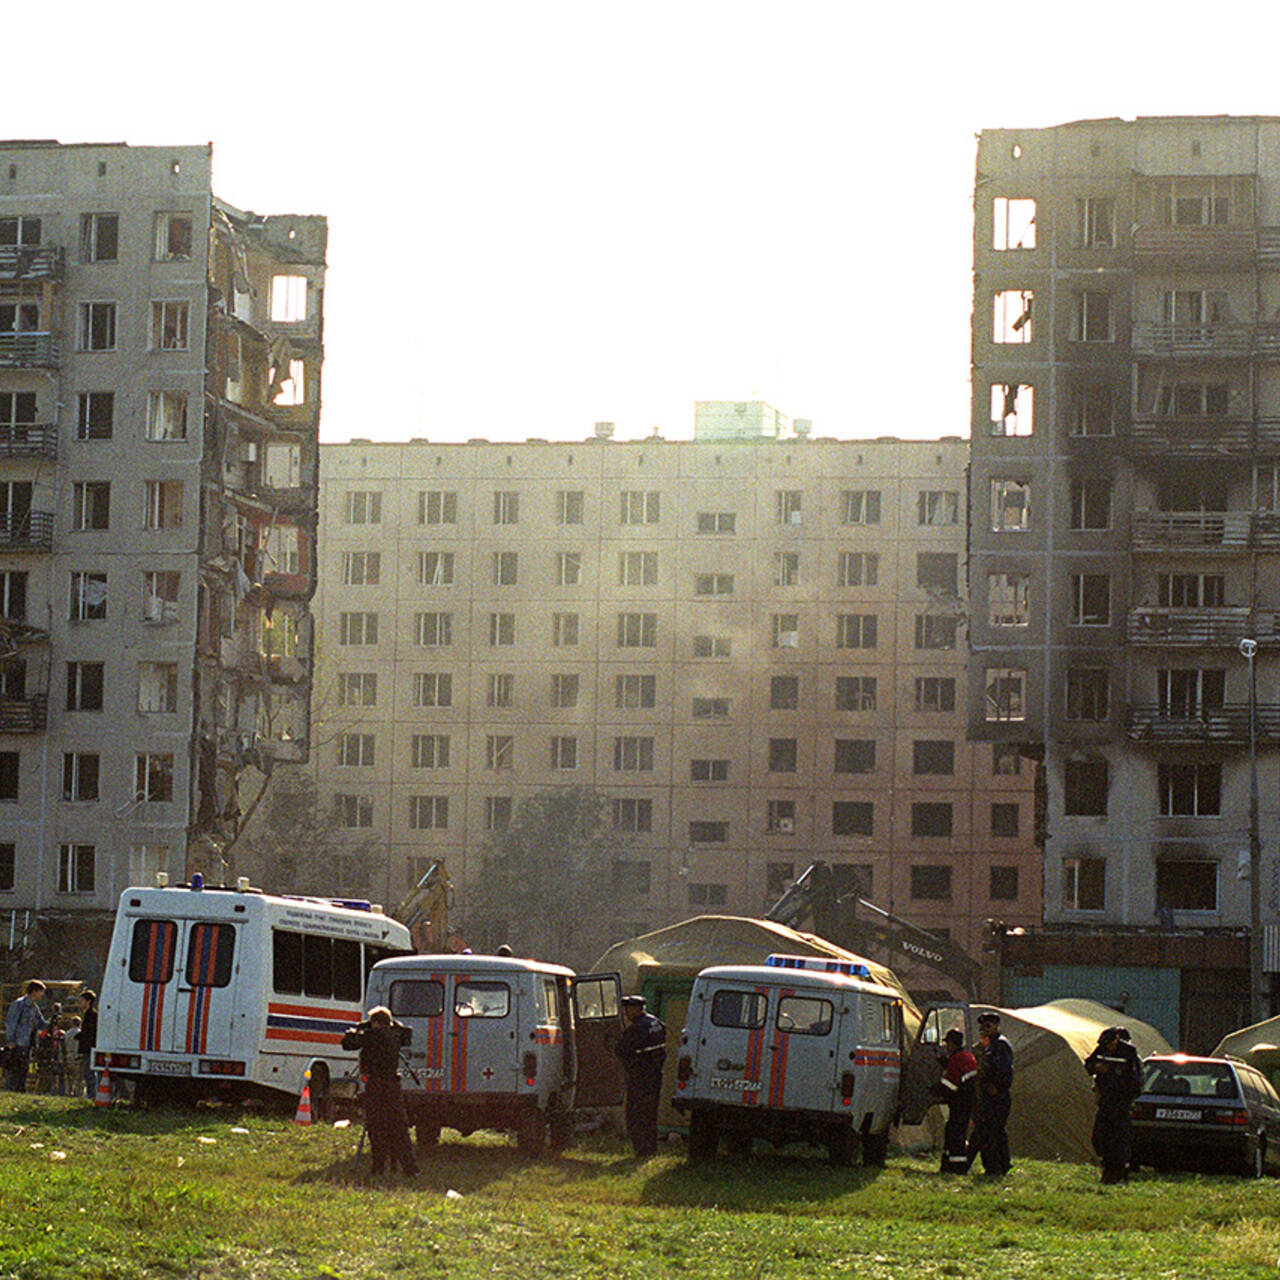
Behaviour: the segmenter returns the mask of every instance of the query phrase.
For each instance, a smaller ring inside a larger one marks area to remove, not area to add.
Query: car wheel
[[[719,1143],[719,1135],[710,1117],[703,1112],[695,1111],[690,1118],[688,1141],[688,1156],[691,1161],[705,1161],[715,1157]]]
[[[828,1139],[829,1162],[835,1167],[847,1167],[853,1164],[858,1147],[857,1139],[854,1130],[849,1125],[833,1130]]]
[[[889,1131],[886,1129],[878,1134],[867,1134],[862,1137],[862,1164],[867,1167],[883,1167],[886,1162],[889,1144]]]

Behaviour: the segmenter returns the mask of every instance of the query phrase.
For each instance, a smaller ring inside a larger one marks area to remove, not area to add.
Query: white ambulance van
[[[748,1154],[756,1137],[775,1143],[804,1142],[827,1146],[832,1163],[849,1165],[860,1147],[864,1165],[884,1164],[890,1128],[897,1109],[904,1048],[901,993],[870,981],[870,970],[862,964],[802,956],[770,955],[764,965],[718,966],[702,970],[694,980],[677,1066],[676,1108],[689,1116],[689,1158],[698,1160],[713,1157],[723,1136],[736,1155]]]
[[[578,976],[569,968],[516,958],[472,955],[430,955],[384,960],[373,969],[366,994],[366,1009],[384,1005],[413,1032],[403,1061],[401,1086],[420,1149],[436,1145],[442,1125],[467,1135],[481,1128],[514,1131],[520,1151],[536,1156],[548,1139],[556,1149],[570,1142],[575,1111],[619,1105],[622,1093],[621,1066],[613,1052],[622,1029],[618,974]]]
[[[356,1055],[339,1047],[343,1031],[362,1019],[361,1001],[367,976],[378,961],[410,950],[408,929],[363,902],[266,895],[241,882],[237,887],[205,887],[197,875],[190,885],[126,889],[120,900],[99,1001],[99,1030],[93,1065],[116,1081],[132,1081],[136,1101],[190,1101],[213,1096],[236,1100],[252,1097],[298,1098],[309,1070],[313,1110],[323,1115],[331,1097],[355,1090]]]

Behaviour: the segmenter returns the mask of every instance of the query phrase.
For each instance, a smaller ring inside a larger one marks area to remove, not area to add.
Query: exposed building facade
[[[263,218],[233,209],[211,195],[209,148],[0,143],[0,903],[3,946],[29,953],[42,922],[104,917],[125,885],[199,869],[218,876],[227,870],[222,852],[236,835],[244,771],[307,758],[318,424],[326,223],[318,217]]]
[[[1217,1017],[1239,1026],[1246,992],[1238,933],[1250,920],[1250,681],[1256,676],[1261,911],[1274,923],[1280,886],[1275,856],[1280,628],[1280,119],[1144,118],[1077,122],[1049,129],[986,131],[979,142],[975,204],[972,461],[970,735],[980,741],[1025,744],[1044,755],[1046,785],[1045,921],[1061,931],[1147,931],[1149,947],[1126,943],[1123,973],[1088,977],[1073,943],[1074,992],[1117,1001],[1123,987],[1139,1013],[1183,1036]],[[1193,965],[1161,959],[1169,935],[1191,931],[1210,939]]]
[[[1033,843],[1032,768],[1015,749],[965,743],[965,441],[840,441],[810,438],[765,405],[699,404],[694,441],[612,441],[607,423],[585,442],[347,444],[322,446],[320,572],[315,611],[323,641],[317,669],[314,767],[321,796],[360,840],[373,840],[390,855],[384,883],[347,886],[395,901],[436,856],[447,858],[462,925],[492,832],[509,822],[521,798],[550,787],[584,784],[607,795],[620,844],[602,937],[607,942],[704,912],[759,915],[813,859],[831,862],[841,884],[978,952],[989,916],[1024,925],[1040,919],[1039,860]]]

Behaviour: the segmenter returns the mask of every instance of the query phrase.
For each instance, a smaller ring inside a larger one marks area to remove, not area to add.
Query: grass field
[[[353,1161],[360,1128],[298,1127],[285,1118],[94,1109],[87,1102],[4,1094],[0,1094],[0,1278],[201,1276],[204,1280],[395,1277],[719,1277],[748,1280],[782,1277],[932,1277],[1240,1277],[1280,1273],[1280,1184],[1236,1178],[1149,1174],[1122,1188],[1102,1188],[1090,1167],[1020,1161],[1005,1180],[939,1178],[934,1157],[894,1156],[885,1170],[833,1170],[819,1156],[761,1151],[750,1161],[687,1167],[681,1143],[639,1165],[615,1138],[590,1138],[562,1156],[525,1162],[507,1140],[491,1135],[462,1140],[449,1133],[413,1183],[363,1181]]]

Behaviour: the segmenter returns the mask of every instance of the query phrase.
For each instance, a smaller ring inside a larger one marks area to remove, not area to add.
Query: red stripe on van
[[[304,1017],[316,1019],[327,1019],[343,1023],[344,1028],[360,1021],[362,1012],[359,1008],[347,1010],[317,1007],[302,1005],[285,1004],[272,1001],[268,1005],[268,1012],[281,1015]]]
[[[455,1012],[453,1016],[453,1029],[454,1035],[452,1073],[452,1087],[455,1092],[467,1092],[467,1042],[469,1018],[459,1016],[456,1011],[456,988],[470,981],[470,975],[458,974],[455,979]]]
[[[778,1108],[782,1105],[787,1066],[787,1060],[790,1038],[786,1033],[777,1028],[775,1016],[775,1026],[769,1095],[769,1106]],[[784,988],[779,990],[778,997],[779,1001],[793,994],[794,989]]]
[[[562,1029],[557,1026],[539,1026],[534,1029],[534,1040],[536,1044],[550,1045],[562,1043],[564,1039]]]
[[[765,1024],[752,1029],[749,1034],[745,1066],[744,1078],[755,1083],[758,1088],[742,1092],[742,1101],[743,1105],[757,1105],[760,1100],[759,1086],[765,1033]],[[754,990],[756,995],[763,995],[767,998],[767,988],[758,985]]]
[[[264,1038],[270,1040],[289,1040],[309,1043],[340,1044],[343,1037],[341,1032],[322,1032],[275,1028],[265,1030]]]

